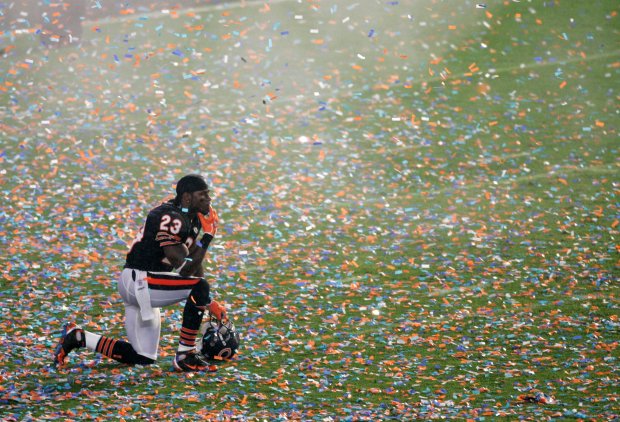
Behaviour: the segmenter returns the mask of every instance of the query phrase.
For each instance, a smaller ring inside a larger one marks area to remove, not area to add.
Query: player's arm
[[[202,262],[207,250],[199,247],[192,247],[190,252],[185,244],[177,244],[164,247],[164,254],[175,270],[175,271],[184,276],[201,276],[198,272],[202,273]]]
[[[198,263],[193,269],[193,273],[187,275],[189,275],[197,277],[204,277],[204,268],[202,264],[203,264],[204,257],[206,256],[206,253],[202,253],[202,259],[198,253],[196,258]],[[196,249],[202,249],[195,244],[190,247],[190,255],[194,255]],[[206,249],[203,249],[204,252],[206,252]],[[194,259],[192,259],[193,263]]]
[[[165,256],[167,260],[173,268],[178,268],[182,266],[186,263],[186,259],[189,255],[189,252],[187,246],[183,244],[174,244],[172,245],[164,246],[163,249]]]
[[[185,258],[186,264],[178,270],[181,275],[203,277],[204,275],[204,269],[202,264],[207,250],[216,233],[219,222],[218,216],[214,209],[211,206],[208,215],[206,216],[200,213],[198,215],[201,223],[201,227],[203,231],[203,235],[201,239],[195,243],[191,245],[188,251],[188,256]]]
[[[203,261],[207,250],[192,244],[190,251],[186,260],[186,265],[180,269],[179,273],[184,276],[192,276],[203,277]]]

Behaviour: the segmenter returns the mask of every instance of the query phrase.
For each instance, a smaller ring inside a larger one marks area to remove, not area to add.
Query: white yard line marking
[[[139,13],[127,15],[110,17],[94,20],[86,20],[82,22],[85,24],[102,24],[138,20],[142,18],[158,18],[171,16],[171,10],[178,14],[202,12],[212,12],[245,8],[256,8],[263,7],[267,4],[271,5],[292,2],[296,0],[252,0],[250,1],[237,1],[226,3],[189,8],[175,9],[163,9],[159,11],[155,11],[146,13]]]

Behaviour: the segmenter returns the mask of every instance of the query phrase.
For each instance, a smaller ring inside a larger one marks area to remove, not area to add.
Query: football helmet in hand
[[[236,353],[240,344],[240,337],[234,325],[230,320],[223,322],[211,319],[203,321],[200,327],[197,340],[197,348],[206,359],[214,360],[227,360],[233,357]]]

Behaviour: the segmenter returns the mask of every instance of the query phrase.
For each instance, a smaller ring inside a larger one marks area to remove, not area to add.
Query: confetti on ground
[[[429,0],[368,3],[273,2],[123,2],[122,6],[99,0],[89,9],[18,10],[17,1],[1,8],[0,180],[6,205],[0,211],[0,240],[3,250],[0,298],[0,414],[4,420],[59,419],[180,419],[358,420],[454,418],[472,420],[506,419],[616,419],[620,414],[618,387],[619,171],[617,99],[619,75],[617,5],[611,0],[589,5],[565,2],[464,1],[457,5]],[[50,355],[65,319],[74,318],[89,330],[124,337],[122,303],[114,285],[126,251],[146,211],[170,195],[175,180],[185,172],[204,172],[212,184],[223,230],[211,249],[207,267],[218,299],[227,303],[244,340],[239,355],[232,362],[218,362],[215,374],[176,374],[171,367],[182,306],[164,309],[160,360],[153,366],[126,367],[84,351],[71,356],[66,368],[50,367]]]

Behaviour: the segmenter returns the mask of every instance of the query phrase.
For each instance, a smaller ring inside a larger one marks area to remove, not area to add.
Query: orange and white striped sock
[[[198,331],[184,327],[181,327],[181,329],[178,350],[180,352],[194,350],[196,346],[196,338]]]
[[[116,359],[117,357],[113,355],[113,351],[114,347],[117,342],[117,340],[103,336],[101,336],[97,344],[95,351],[109,358]]]

